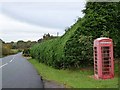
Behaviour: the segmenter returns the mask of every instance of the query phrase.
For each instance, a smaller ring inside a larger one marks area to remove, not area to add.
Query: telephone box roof
[[[100,38],[95,39],[99,41],[105,39],[109,39],[111,38],[102,37]]]

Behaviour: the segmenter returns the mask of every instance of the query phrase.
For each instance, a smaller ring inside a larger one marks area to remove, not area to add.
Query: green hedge
[[[35,58],[41,62],[46,64],[55,68],[62,68],[81,67],[88,65],[88,62],[90,65],[93,61],[92,52],[91,54],[92,50],[92,36],[84,36],[79,34],[81,33],[78,33],[79,26],[81,25],[81,21],[82,20],[78,21],[79,22],[75,24],[69,29],[68,30],[63,36],[55,39],[45,41],[39,44],[37,44],[31,48],[31,55],[34,59]]]
[[[42,43],[34,45],[31,49],[31,56],[34,58],[38,59],[40,63],[41,62],[44,63],[50,66],[57,68],[64,68],[66,67],[66,63],[70,61],[66,60],[65,55],[65,50],[64,50],[66,43],[69,39],[74,33],[74,31],[77,29],[75,29],[78,25],[77,23],[73,28],[72,26],[72,30],[68,30],[62,37],[58,37],[58,38],[45,41],[42,42]]]
[[[93,64],[93,43],[94,39],[101,37],[101,36],[108,37],[112,38],[114,41],[115,51],[115,55],[116,57],[120,57],[120,52],[119,54],[120,46],[120,41],[119,34],[120,36],[119,25],[119,21],[117,21],[119,17],[118,10],[119,12],[118,5],[119,7],[119,3],[108,3],[92,2],[88,2],[86,5],[86,9],[82,11],[86,14],[85,15],[82,19],[80,17],[78,20],[75,24],[68,29],[64,35],[58,38],[50,40],[45,41],[32,47],[31,50],[31,55],[34,59],[35,58],[41,62],[46,64],[55,68],[66,68],[77,67],[77,68],[81,67],[85,67],[89,65]]]

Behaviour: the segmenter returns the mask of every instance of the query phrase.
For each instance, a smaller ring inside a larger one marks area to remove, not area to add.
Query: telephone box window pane
[[[106,47],[101,47],[102,53],[102,63],[103,64],[102,67],[103,65],[102,70],[103,75],[110,74],[110,66],[111,68],[110,61],[110,47],[108,47],[104,46]]]

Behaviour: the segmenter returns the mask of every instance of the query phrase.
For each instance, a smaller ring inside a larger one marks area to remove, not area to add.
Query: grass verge
[[[95,80],[93,77],[93,70],[94,69],[90,68],[75,70],[61,70],[55,69],[51,67],[47,66],[44,64],[38,62],[37,60],[33,59],[29,59],[29,62],[32,63],[38,72],[43,78],[43,79],[50,80],[63,84],[67,87],[78,88],[118,88],[118,64],[115,64],[115,74],[116,74],[114,79],[102,80]]]

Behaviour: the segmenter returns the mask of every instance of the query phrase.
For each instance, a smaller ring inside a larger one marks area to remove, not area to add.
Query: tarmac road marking
[[[9,63],[7,63],[1,66],[0,67],[1,68],[7,65]]]
[[[9,63],[7,63],[1,66],[0,67],[1,68],[7,65]],[[14,59],[16,55],[15,56],[8,62],[12,62]]]
[[[10,60],[11,63],[13,60]]]
[[[12,62],[13,61],[16,55],[9,61]]]

